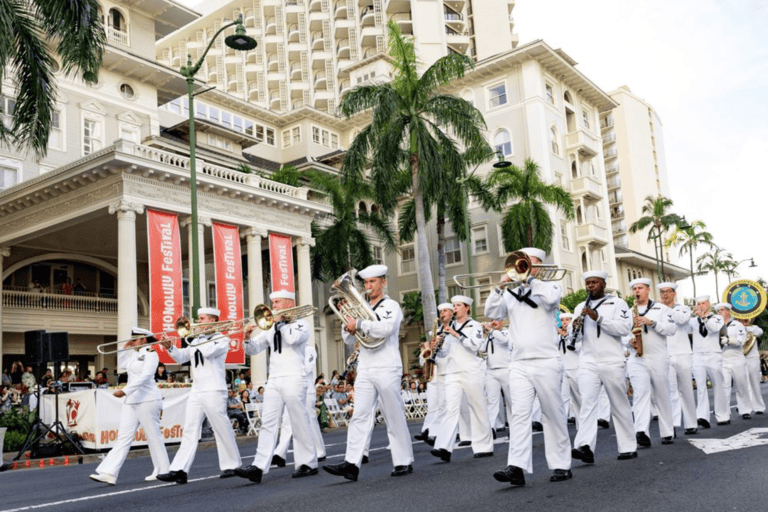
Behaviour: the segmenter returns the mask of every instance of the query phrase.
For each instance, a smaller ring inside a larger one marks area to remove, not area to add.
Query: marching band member
[[[193,463],[201,433],[203,418],[207,417],[214,431],[222,478],[234,477],[234,470],[240,466],[240,457],[231,423],[226,413],[227,401],[227,387],[225,377],[225,359],[230,346],[230,339],[218,332],[212,334],[200,335],[193,339],[186,348],[177,348],[168,340],[161,343],[177,363],[194,362],[194,381],[187,401],[185,423],[180,446],[167,473],[157,475],[158,480],[183,484],[187,483],[188,473]],[[203,324],[217,322],[221,311],[214,308],[199,308],[198,313],[198,323]]]
[[[761,376],[760,357],[758,347],[759,343],[756,341],[754,347],[750,350],[746,356],[747,378],[749,385],[750,397],[752,405],[752,409],[756,414],[760,415],[764,414],[765,407],[760,388]],[[755,325],[750,325],[748,319],[741,319],[738,321],[744,325],[747,332],[752,334],[758,339],[763,333],[761,328]]]
[[[252,337],[255,326],[249,326],[245,331],[245,335],[250,338],[244,345],[246,355],[255,355],[266,349],[270,350],[268,381],[265,390],[258,446],[253,464],[235,471],[236,475],[259,484],[263,475],[268,473],[273,458],[283,407],[288,410],[294,441],[294,457],[296,470],[292,476],[298,478],[318,474],[317,457],[306,404],[307,387],[305,354],[309,332],[309,324],[305,319],[287,320],[280,316],[280,310],[295,307],[295,293],[279,289],[269,295],[275,317],[270,329]]]
[[[471,443],[475,458],[489,457],[493,455],[493,438],[485,399],[484,386],[481,360],[477,353],[482,343],[482,326],[468,315],[473,299],[466,296],[457,295],[451,298],[455,318],[443,331],[445,336],[441,350],[436,354],[441,365],[445,365],[446,370],[444,383],[446,407],[446,413],[431,454],[446,462],[450,462],[455,440],[459,427],[459,422],[462,409],[462,398],[466,397],[469,412]]]
[[[445,420],[445,416],[447,409],[445,393],[446,359],[434,357],[436,364],[435,373],[435,377],[429,385],[428,390],[434,387],[435,404],[435,416],[431,426],[427,438],[423,440],[429,445],[434,447],[438,433]],[[452,303],[442,303],[438,305],[438,312],[440,324],[430,343],[430,347],[433,353],[438,352],[443,349],[438,349],[439,341],[446,333],[445,329],[449,326],[454,314]],[[431,397],[428,401],[430,411],[432,408]]]
[[[691,382],[692,368],[692,354],[691,345],[688,335],[688,324],[691,318],[691,311],[689,307],[675,302],[677,284],[668,282],[658,284],[662,303],[668,308],[669,318],[675,323],[676,327],[674,334],[667,336],[667,347],[670,359],[669,382],[670,405],[672,410],[673,420],[673,427],[684,425],[686,435],[692,435],[697,433],[697,427],[693,389]]]
[[[727,424],[730,420],[729,401],[725,395],[723,369],[723,354],[720,344],[720,331],[724,324],[722,316],[710,313],[709,295],[703,295],[695,298],[696,306],[694,312],[694,317],[689,320],[689,333],[692,333],[693,365],[693,371],[697,392],[697,423],[703,428],[710,428],[710,411],[707,384],[707,376],[711,380],[714,398],[714,412],[718,423]]]
[[[309,423],[309,429],[312,434],[312,438],[318,461],[326,460],[326,452],[324,443],[315,412],[315,395],[309,390],[314,389],[314,378],[315,362],[317,357],[317,353],[315,349],[311,344],[307,344],[305,351],[305,363],[304,368],[308,399],[306,401]],[[293,435],[293,431],[288,408],[284,408],[280,426],[280,435],[272,463],[284,468],[288,450]]]
[[[342,333],[344,342],[349,346],[355,343],[357,330],[366,335],[386,338],[386,342],[373,349],[361,345],[358,360],[357,377],[355,383],[355,413],[349,423],[346,455],[342,463],[323,466],[324,471],[353,481],[357,481],[366,441],[374,424],[371,418],[377,399],[381,398],[381,410],[386,423],[394,467],[391,477],[403,476],[412,473],[413,451],[405,415],[404,405],[399,393],[402,374],[402,362],[399,350],[399,331],[403,315],[399,304],[384,294],[387,267],[383,265],[371,265],[357,274],[363,279],[369,302],[378,319],[374,321],[347,317]]]
[[[630,355],[627,365],[627,372],[633,387],[633,408],[636,439],[639,446],[650,447],[651,443],[648,433],[652,416],[651,407],[651,396],[658,409],[659,427],[662,444],[673,444],[674,431],[669,396],[669,359],[667,347],[667,337],[675,333],[676,327],[669,315],[669,309],[664,305],[650,299],[650,278],[639,278],[630,282],[629,286],[635,296],[634,317],[634,325],[642,339],[642,349],[638,352],[639,346],[630,343]]]
[[[561,286],[556,283],[537,279],[537,269],[533,267],[526,281],[512,289],[504,287],[511,281],[505,273],[501,280],[501,286],[495,288],[486,299],[485,315],[491,318],[509,318],[509,334],[513,342],[510,367],[510,380],[511,410],[507,467],[494,473],[494,478],[501,482],[508,482],[513,486],[525,486],[524,471],[532,474],[532,413],[535,396],[540,397],[547,464],[554,473],[549,481],[562,481],[572,478],[569,435],[561,394],[561,385],[563,374],[563,365],[556,342],[557,336],[555,320],[561,296]],[[520,250],[529,257],[531,265],[540,265],[546,257],[545,251],[535,248],[525,248]]]
[[[578,386],[578,367],[579,355],[578,350],[568,350],[567,348],[570,335],[570,326],[573,316],[571,313],[561,313],[560,318],[561,322],[561,326],[558,330],[558,336],[559,340],[558,345],[562,355],[564,370],[564,387],[567,392],[567,396],[569,400],[571,415],[575,418],[577,430],[579,425],[579,415],[581,404],[581,398]]]
[[[492,427],[496,430],[503,428],[504,424],[501,418],[503,409],[506,405],[507,417],[511,414],[511,404],[509,384],[509,367],[511,360],[511,350],[508,330],[502,328],[503,320],[493,320],[487,325],[488,334],[485,340],[484,349],[487,355],[486,386],[486,394],[488,406],[488,412]]]
[[[714,310],[724,319],[724,324],[720,334],[723,354],[723,360],[724,392],[729,415],[728,424],[730,420],[731,380],[736,384],[736,394],[738,411],[744,419],[751,419],[751,401],[749,395],[749,385],[746,370],[746,359],[743,353],[743,345],[746,340],[747,334],[745,327],[739,322],[731,317],[731,304],[725,303],[715,304]]]
[[[169,472],[169,458],[160,431],[160,417],[162,409],[162,396],[153,378],[159,361],[158,354],[150,347],[142,347],[148,342],[156,342],[152,333],[145,329],[133,327],[131,336],[145,336],[127,342],[122,348],[136,348],[132,351],[122,350],[117,353],[118,367],[128,372],[128,385],[113,392],[113,396],[118,398],[127,397],[122,410],[116,443],[95,471],[89,478],[95,481],[115,485],[120,470],[127,456],[135,434],[139,426],[143,427],[154,468],[153,475]],[[149,476],[146,480],[154,480],[155,476]]]
[[[582,274],[589,294],[587,301],[577,305],[573,317],[584,319],[580,329],[574,333],[576,340],[582,342],[579,361],[578,382],[581,395],[580,427],[574,441],[573,458],[588,464],[594,463],[594,453],[597,437],[598,407],[601,383],[607,393],[614,422],[620,461],[637,457],[637,447],[625,376],[626,366],[621,338],[629,335],[632,327],[632,319],[626,302],[619,298],[605,293],[607,273],[603,271],[589,271]]]

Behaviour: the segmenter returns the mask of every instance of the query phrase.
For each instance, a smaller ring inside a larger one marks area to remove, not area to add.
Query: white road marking
[[[768,428],[753,428],[725,439],[687,439],[691,444],[700,449],[706,454],[710,454],[763,445],[768,445]]]

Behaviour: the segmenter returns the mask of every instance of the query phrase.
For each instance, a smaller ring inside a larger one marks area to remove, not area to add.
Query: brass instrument
[[[750,326],[755,318],[761,314],[765,309],[768,301],[765,290],[758,282],[744,279],[731,282],[723,292],[722,298],[724,302],[731,304],[732,308],[731,316],[738,320],[747,320]],[[745,356],[751,352],[756,345],[757,339],[753,332],[748,332],[746,340],[743,345],[743,352]]]
[[[563,279],[566,274],[566,269],[560,268],[552,264],[532,264],[529,256],[521,251],[515,251],[506,257],[503,271],[493,271],[469,274],[462,274],[454,276],[454,280],[459,287],[463,289],[473,289],[486,287],[490,285],[485,284],[469,286],[467,279],[474,278],[490,277],[494,275],[501,274],[506,275],[511,281],[503,284],[503,286],[518,285],[525,281],[535,269],[535,277],[543,281],[558,281]]]
[[[743,353],[745,356],[748,355],[755,346],[757,341],[757,338],[753,332],[748,331],[746,339],[743,345]]]
[[[153,346],[162,342],[164,339],[161,340],[157,338],[165,335],[165,333],[154,333],[151,335],[145,335],[133,337],[126,340],[119,340],[98,345],[96,348],[99,353],[104,355],[115,354],[124,351]],[[154,337],[157,341],[146,343],[140,346],[135,346],[131,344],[140,339]],[[119,348],[118,348],[121,344],[126,344]],[[106,348],[114,346],[115,348]]]
[[[280,310],[273,310],[265,304],[259,304],[254,308],[253,317],[258,328],[262,330],[269,330],[274,323],[274,317],[282,317],[283,321],[290,323],[301,318],[312,316],[317,312],[317,308],[311,305],[307,305],[297,306]]]
[[[636,355],[639,359],[643,354],[643,341],[642,336],[643,328],[639,326],[635,325],[632,329],[632,333],[633,337],[630,341],[632,348],[634,348]],[[633,318],[636,319],[639,317],[639,307],[636,300],[632,307]]]
[[[434,361],[431,360],[433,353],[430,347],[432,338],[437,332],[439,322],[439,318],[435,318],[433,322],[433,329],[429,332],[430,342],[426,348],[420,353],[420,358],[424,360],[424,371],[427,382],[432,382],[435,376],[436,365]]]
[[[354,281],[357,271],[352,269],[334,281],[330,288],[331,295],[328,301],[328,305],[344,324],[347,316],[351,317],[357,320],[364,320],[377,321],[378,317],[358,289]],[[364,348],[371,349],[376,349],[387,341],[387,337],[376,338],[369,335],[363,335],[359,331],[354,334],[358,341]]]

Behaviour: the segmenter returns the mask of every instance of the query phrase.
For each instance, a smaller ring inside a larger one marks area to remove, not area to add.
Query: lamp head
[[[225,37],[225,44],[232,49],[239,51],[245,51],[254,49],[258,44],[256,40],[246,34],[246,31],[242,23],[242,16],[236,22],[237,24],[235,34]]]
[[[750,268],[754,268],[758,266],[754,263],[754,259],[752,258],[750,259],[751,263],[749,267]]]
[[[496,153],[498,158],[498,162],[494,163],[493,166],[495,168],[504,168],[509,167],[513,164],[504,160],[504,156],[502,152],[500,150]]]

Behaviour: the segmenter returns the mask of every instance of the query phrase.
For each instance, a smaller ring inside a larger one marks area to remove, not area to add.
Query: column
[[[180,219],[180,227],[188,227],[187,231],[188,239],[188,271],[187,275],[189,284],[189,292],[190,318],[197,318],[197,311],[191,311],[191,306],[194,302],[195,294],[199,294],[201,307],[208,307],[205,253],[204,234],[206,226],[211,227],[212,221],[208,218],[198,217],[198,252],[200,265],[199,274],[199,290],[193,290],[192,283],[192,253],[193,249],[192,244],[191,216]]]
[[[117,337],[119,341],[130,338],[132,328],[138,324],[138,313],[137,294],[138,290],[137,277],[136,232],[136,213],[144,213],[144,206],[122,200],[109,206],[109,214],[117,214],[118,234],[118,280],[117,284],[118,304],[118,328]]]
[[[309,305],[313,304],[312,289],[312,281],[310,253],[310,247],[315,246],[315,240],[311,237],[300,237],[296,239],[297,264],[298,268],[298,297],[297,305]],[[314,316],[308,319],[310,324],[310,334],[308,344],[315,344],[315,325]]]
[[[262,260],[262,239],[267,237],[267,230],[255,227],[250,227],[242,230],[241,235],[246,238],[248,281],[248,310],[245,316],[250,316],[257,304],[264,303]],[[267,373],[267,364],[266,351],[250,358],[251,375],[255,390],[266,383]]]
[[[4,264],[3,259],[10,256],[10,248],[4,247],[0,247],[0,367],[2,367],[3,353],[3,322],[2,318],[3,316],[2,293],[2,280],[3,268]]]

